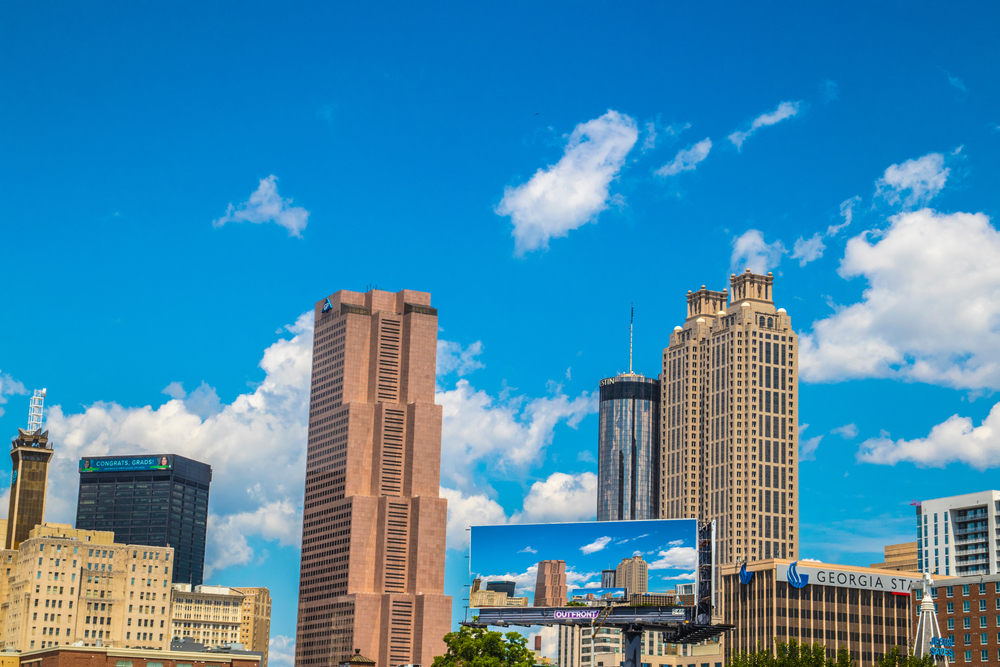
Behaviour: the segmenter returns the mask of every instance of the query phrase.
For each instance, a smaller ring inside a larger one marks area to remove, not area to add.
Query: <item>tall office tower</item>
[[[381,667],[409,664],[431,665],[434,657],[445,653],[444,636],[451,628],[451,597],[443,595],[447,502],[439,496],[442,408],[433,403],[438,319],[428,293],[405,290],[395,293],[373,290],[364,294],[342,290],[316,304],[295,664],[300,667],[335,664],[350,657],[357,648]]]
[[[614,520],[659,519],[660,395],[660,381],[629,372],[600,380],[598,479],[597,519],[601,521]]]
[[[731,276],[730,287],[719,292],[702,289],[687,294],[687,320],[675,329],[663,354],[662,399],[662,518],[694,518],[717,521],[717,559],[719,563],[772,558],[796,558],[798,542],[797,501],[797,410],[796,337],[785,309],[773,306],[772,275],[746,274]]]
[[[91,457],[82,458],[79,463],[80,481],[76,525],[77,529],[114,531],[115,542],[156,546],[172,546],[176,553],[176,561],[171,574],[173,583],[201,584],[203,580],[209,492],[212,475],[212,466],[177,455],[158,454],[145,456]]]
[[[515,597],[515,590],[516,582],[512,581],[489,581],[487,583],[486,590],[491,591],[503,592],[507,594],[508,597]]]
[[[602,570],[601,585],[602,588],[616,588],[616,569],[606,569]]]
[[[46,497],[47,472],[53,453],[52,447],[48,440],[48,432],[38,428],[30,432],[19,428],[18,435],[11,443],[12,479],[5,539],[5,548],[13,550],[18,549],[21,542],[27,539],[30,532],[35,526],[43,523],[44,510]]]
[[[233,590],[244,595],[242,609],[239,641],[250,651],[260,652],[264,655],[259,667],[267,667],[269,646],[271,609],[271,600],[269,589],[265,587],[240,587]]]
[[[1000,491],[989,490],[980,492],[921,501],[916,504],[917,536],[917,559],[920,572],[963,577],[984,574],[994,575],[1000,574],[1000,552],[992,556],[994,536],[1000,535]]]
[[[538,607],[565,606],[568,600],[568,589],[566,581],[566,564],[564,560],[543,560],[538,563],[537,570],[534,601],[533,606]]]
[[[627,588],[628,595],[648,592],[648,564],[641,556],[637,555],[630,558],[623,559],[617,566],[615,578],[618,588]]]

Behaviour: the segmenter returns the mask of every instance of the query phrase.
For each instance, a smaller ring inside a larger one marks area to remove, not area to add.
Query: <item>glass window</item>
[[[983,599],[979,601],[979,607],[980,611],[986,611],[986,601],[987,600]]]
[[[969,613],[970,609],[970,602],[968,601],[963,601],[963,612]]]
[[[965,633],[963,639],[964,637],[964,644],[967,645],[971,644],[971,634],[967,633]]]
[[[947,605],[947,609],[948,613],[953,613],[954,611],[954,602],[948,602]]]
[[[964,619],[963,617],[963,629],[970,629],[971,627],[971,620],[969,617],[965,617]]]
[[[968,596],[969,594],[970,586],[968,585],[963,585],[963,596]]]
[[[131,660],[116,660],[116,667],[132,667],[132,663],[133,664]]]

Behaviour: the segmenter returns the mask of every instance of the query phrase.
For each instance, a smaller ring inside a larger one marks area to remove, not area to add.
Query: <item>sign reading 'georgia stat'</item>
[[[899,593],[909,593],[912,588],[922,586],[922,579],[916,578],[855,571],[847,571],[830,568],[810,567],[803,565],[800,561],[789,565],[777,564],[777,581],[787,582],[799,589],[807,584],[825,585]]]

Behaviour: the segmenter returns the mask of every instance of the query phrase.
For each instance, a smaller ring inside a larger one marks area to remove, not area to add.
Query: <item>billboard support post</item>
[[[630,624],[622,629],[625,646],[625,656],[624,667],[641,667],[641,655],[642,639],[644,628],[642,624]]]
[[[714,571],[715,521],[709,522],[699,522],[697,554],[698,562],[697,572],[696,605],[695,617],[698,624],[707,625],[711,624],[714,590]]]

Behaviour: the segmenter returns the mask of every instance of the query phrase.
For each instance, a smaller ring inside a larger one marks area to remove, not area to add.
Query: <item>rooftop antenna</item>
[[[630,326],[630,349],[629,370],[629,374],[632,375],[633,373],[633,332],[634,310],[634,301],[631,305]]]
[[[41,390],[34,390],[33,395],[29,400],[29,415],[27,432],[31,432],[40,431],[42,426],[43,405],[47,390],[44,388]]]

